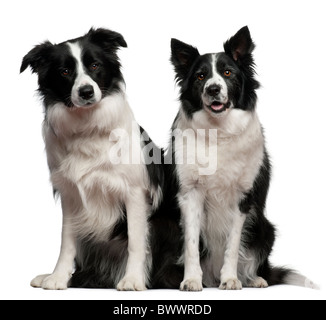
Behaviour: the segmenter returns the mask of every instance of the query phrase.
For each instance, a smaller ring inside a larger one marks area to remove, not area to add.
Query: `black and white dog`
[[[310,287],[316,286],[306,278],[290,270],[272,267],[269,262],[269,258],[275,238],[275,227],[265,218],[264,211],[270,181],[271,167],[264,141],[263,131],[255,109],[257,97],[255,92],[259,85],[255,78],[254,65],[252,53],[255,47],[248,28],[244,27],[240,30],[224,44],[224,52],[213,54],[200,55],[196,48],[175,39],[171,41],[173,63],[180,88],[181,107],[172,127],[173,138],[172,149],[173,164],[171,168],[175,171],[178,186],[177,197],[181,212],[181,217],[184,234],[184,253],[180,261],[184,263],[184,276],[180,290],[199,291],[205,286],[210,287],[218,286],[222,289],[240,289],[244,286],[249,287],[264,287],[275,284],[292,284]]]
[[[48,289],[63,289],[69,287],[117,288],[121,290],[143,290],[147,288],[179,288],[194,291],[219,285],[223,289],[240,289],[242,285],[258,287],[281,283],[314,286],[308,279],[287,269],[271,267],[268,260],[274,241],[274,228],[263,215],[270,177],[270,166],[260,123],[255,112],[258,83],[254,78],[252,51],[254,47],[248,28],[243,28],[227,42],[223,53],[202,55],[193,47],[177,40],[172,40],[172,60],[181,89],[181,107],[172,128],[173,140],[163,159],[163,152],[153,144],[143,129],[138,126],[127,102],[117,49],[127,46],[121,34],[103,29],[91,30],[85,36],[56,45],[46,42],[35,47],[23,59],[21,73],[29,66],[38,74],[39,92],[44,102],[45,115],[43,130],[47,156],[54,191],[60,195],[63,214],[62,241],[59,259],[52,274],[39,276],[32,280],[31,285]]]
[[[152,179],[153,168],[145,165],[143,151],[144,143],[141,138],[143,131],[137,124],[126,99],[124,82],[117,53],[118,48],[128,46],[121,34],[105,29],[91,29],[85,36],[56,45],[46,42],[35,47],[24,57],[21,68],[21,73],[29,66],[38,76],[39,92],[44,101],[45,117],[43,125],[43,131],[47,157],[54,191],[60,195],[63,214],[62,239],[61,249],[57,264],[52,274],[41,275],[32,280],[31,286],[49,289],[64,289],[69,286],[86,287],[115,287],[119,290],[145,290],[149,282],[148,278],[151,264],[151,257],[148,245],[148,218],[154,205],[158,205],[160,190],[157,178]],[[75,268],[74,278],[70,278]]]

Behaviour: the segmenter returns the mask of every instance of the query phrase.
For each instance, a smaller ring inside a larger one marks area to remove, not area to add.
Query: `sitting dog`
[[[172,127],[173,139],[169,152],[173,158],[171,169],[175,175],[178,204],[180,208],[184,239],[184,253],[179,262],[184,264],[184,277],[179,289],[189,291],[200,291],[205,286],[236,290],[245,287],[264,287],[275,284],[291,284],[314,287],[313,283],[302,275],[287,269],[270,266],[269,258],[275,239],[275,229],[264,214],[271,173],[271,167],[264,139],[263,130],[256,112],[256,90],[260,86],[255,77],[253,55],[254,45],[248,28],[244,27],[224,43],[224,52],[200,55],[196,48],[175,39],[171,41],[172,55],[171,60],[176,73],[176,79],[180,86],[180,97],[181,107]]]
[[[256,89],[260,86],[254,77],[252,52],[255,47],[246,26],[224,44],[224,53],[200,55],[197,49],[178,40],[172,39],[172,60],[181,89],[181,107],[172,127],[172,142],[165,153],[154,145],[144,130],[136,123],[125,96],[124,82],[117,54],[118,48],[127,46],[121,34],[103,29],[91,30],[85,36],[56,45],[46,42],[33,48],[23,59],[21,73],[29,66],[38,74],[40,94],[44,102],[45,116],[43,130],[47,156],[54,192],[60,196],[63,210],[62,244],[58,262],[52,274],[39,276],[32,280],[31,286],[49,289],[64,289],[69,287],[111,288],[116,287],[120,290],[143,290],[147,288],[179,288],[191,291],[202,290],[203,286],[210,287],[218,286],[222,289],[239,289],[243,286],[263,287],[284,283],[316,287],[310,280],[290,270],[271,266],[268,259],[275,239],[275,229],[264,215],[264,211],[271,171],[261,126],[256,113]]]
[[[60,196],[63,216],[61,249],[58,261],[52,274],[41,275],[32,280],[31,286],[47,289],[65,289],[69,286],[80,287],[115,287],[119,290],[145,290],[149,280],[151,256],[148,246],[148,220],[153,206],[159,202],[160,186],[150,167],[145,165],[143,150],[145,143],[141,137],[144,131],[137,124],[126,99],[124,82],[117,53],[118,48],[128,46],[121,34],[105,29],[92,29],[84,36],[55,45],[47,41],[35,47],[22,59],[21,73],[30,65],[33,72],[38,74],[39,93],[43,100],[45,115],[43,125],[43,132],[49,169],[54,192]]]

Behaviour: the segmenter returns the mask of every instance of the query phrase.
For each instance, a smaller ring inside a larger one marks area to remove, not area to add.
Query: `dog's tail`
[[[269,285],[277,285],[284,284],[298,286],[305,287],[313,289],[320,289],[318,285],[306,277],[295,271],[291,269],[284,267],[274,267],[268,266],[267,268],[265,267],[262,273],[263,278],[266,280]]]
[[[293,285],[305,287],[318,290],[320,289],[319,285],[318,285],[312,281],[308,278],[304,276],[299,273],[294,271],[290,271],[287,275],[284,280],[285,282],[285,284]]]

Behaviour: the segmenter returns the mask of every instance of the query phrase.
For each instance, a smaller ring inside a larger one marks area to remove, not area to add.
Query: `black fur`
[[[255,90],[259,88],[259,82],[255,79],[254,62],[252,52],[255,46],[251,39],[248,27],[244,27],[233,37],[224,43],[225,52],[219,54],[216,68],[221,74],[223,70],[228,69],[232,71],[232,76],[229,78],[224,78],[228,86],[229,96],[231,96],[234,107],[244,110],[252,110],[255,108],[257,97]],[[202,109],[202,103],[200,95],[205,84],[212,74],[210,59],[210,54],[200,55],[197,49],[176,39],[171,39],[171,48],[172,52],[171,61],[173,63],[176,74],[176,79],[180,86],[180,98],[183,108],[187,115],[191,118],[192,114]],[[202,74],[204,77],[204,81],[198,81],[197,76]]]
[[[149,153],[144,155],[153,160],[147,167],[153,184],[162,188],[163,199],[161,205],[149,218],[150,238],[150,246],[152,258],[152,266],[150,278],[150,288],[161,288],[178,289],[183,278],[184,266],[178,263],[183,251],[183,231],[181,225],[181,215],[177,197],[180,188],[174,156],[174,144],[173,139],[165,157],[163,151],[156,147]],[[244,195],[239,204],[240,210],[249,215],[255,212],[254,216],[245,223],[243,236],[241,241],[243,246],[256,253],[256,258],[260,263],[256,274],[267,280],[269,285],[282,284],[291,270],[280,268],[273,268],[268,261],[275,239],[275,227],[264,217],[264,212],[271,174],[271,167],[267,151],[265,151],[263,163],[257,176],[252,190]],[[125,221],[121,221],[111,238],[105,243],[94,243],[87,241],[82,242],[83,252],[89,252],[89,256],[78,256],[76,261],[77,269],[71,281],[71,286],[82,287],[106,287],[113,288],[116,284],[110,275],[116,271],[111,268],[116,268],[126,263],[127,249],[127,227]],[[222,69],[228,66],[235,74],[228,87],[233,99],[234,107],[250,111],[254,109],[256,102],[256,90],[260,85],[254,78],[253,59],[251,54],[254,47],[248,29],[244,28],[240,31],[240,35],[233,37],[225,43],[225,53],[221,53],[217,62],[217,70]],[[197,49],[173,38],[171,43],[172,53],[171,59],[176,72],[176,79],[180,86],[180,99],[183,108],[190,120],[193,114],[203,108],[201,102],[200,93],[205,82],[197,83],[196,78],[199,72],[209,76],[211,71],[210,66],[209,55],[200,55]],[[203,264],[209,256],[209,252],[201,241],[201,260]],[[146,132],[141,128],[145,146],[152,144]],[[204,287],[211,286],[211,283],[204,283]],[[242,37],[246,37],[248,41],[241,41]],[[172,130],[176,127],[173,123]],[[236,45],[239,41],[242,45]]]
[[[89,239],[80,239],[79,242],[77,255],[75,259],[76,269],[70,281],[69,287],[86,288],[115,288],[119,279],[118,279],[113,276],[119,274],[119,270],[125,270],[127,262],[128,252],[128,244],[127,223],[126,218],[118,223],[107,241],[100,242]]]
[[[66,45],[67,41],[59,44],[53,44],[47,41],[32,49],[23,59],[20,72],[23,72],[29,65],[34,73],[38,73],[39,92],[44,101],[44,105],[46,108],[57,102],[62,102],[68,107],[73,107],[71,100],[71,93],[76,77],[76,64],[74,59],[70,54],[69,49]],[[102,92],[103,97],[107,96],[119,89],[118,83],[124,80],[120,70],[120,65],[118,57],[116,53],[119,47],[127,47],[125,40],[119,33],[104,29],[91,29],[85,36],[69,41],[71,43],[79,41],[85,49],[83,53],[83,63],[88,69],[88,74],[99,86]],[[97,66],[96,70],[91,69],[95,63]]]
[[[149,288],[163,288],[178,289],[183,278],[184,266],[178,261],[183,252],[183,231],[181,225],[181,214],[177,197],[180,187],[174,156],[174,146],[173,139],[167,153],[155,146],[145,131],[140,128],[143,139],[144,153],[151,185],[162,190],[161,205],[149,216],[149,246],[152,262]],[[268,259],[275,240],[275,227],[264,217],[264,212],[271,174],[271,167],[268,155],[265,149],[263,163],[256,178],[252,189],[244,194],[238,204],[241,211],[252,217],[245,222],[243,235],[241,240],[242,246],[255,253],[255,258],[259,263],[257,274],[267,280],[269,285],[285,283],[291,270],[271,267]],[[115,276],[125,269],[128,255],[128,236],[126,218],[122,217],[106,240],[101,242],[86,238],[78,239],[78,250],[76,258],[76,269],[70,281],[69,287],[106,288],[115,288],[118,280]],[[39,90],[46,107],[56,102],[62,102],[71,107],[70,93],[75,77],[75,64],[64,43],[55,46],[48,41],[32,49],[24,58],[21,67],[21,73],[29,66],[39,75]],[[232,70],[232,78],[226,79],[229,95],[232,99],[233,107],[250,112],[254,110],[257,98],[255,90],[260,86],[254,76],[254,64],[252,53],[254,47],[248,28],[244,27],[224,44],[225,52],[219,54],[216,67],[220,73],[227,68]],[[180,86],[180,99],[183,109],[190,121],[196,112],[204,107],[200,96],[205,82],[212,72],[208,55],[200,55],[197,49],[173,38],[171,42],[172,55],[171,60],[176,73],[176,79]],[[89,75],[103,88],[103,96],[108,95],[119,88],[117,84],[123,80],[116,51],[120,47],[127,47],[126,42],[120,34],[102,29],[91,29],[85,37],[76,39],[83,42],[84,52],[84,64],[90,66],[94,63],[100,65],[96,72],[89,71]],[[201,262],[204,264],[210,253],[201,241]],[[203,80],[198,81],[199,75],[203,75]],[[211,282],[203,285],[210,286]],[[176,128],[174,122],[172,129]]]
[[[38,73],[39,92],[44,104],[45,112],[45,123],[47,118],[47,113],[51,107],[57,103],[62,103],[68,108],[74,107],[71,100],[72,91],[77,75],[77,64],[68,45],[78,42],[78,46],[82,49],[82,66],[85,73],[91,77],[100,89],[102,94],[101,99],[114,93],[119,90],[123,77],[120,69],[121,67],[117,53],[118,48],[127,46],[123,36],[113,31],[102,29],[91,29],[87,34],[81,37],[58,44],[53,44],[47,41],[33,48],[23,59],[20,70],[21,73],[30,66],[33,73]],[[99,240],[91,236],[77,239],[77,253],[75,259],[75,271],[69,283],[69,287],[106,288],[115,288],[119,280],[124,276],[128,255],[128,238],[126,212],[114,226],[113,232],[108,232],[107,239]],[[152,191],[164,185],[164,169],[162,165],[163,150],[156,147],[145,131],[140,126],[140,133],[149,182]],[[150,220],[158,231],[150,233],[153,243],[161,243],[152,235],[165,233],[162,228],[163,220],[158,224],[160,215]],[[54,136],[56,132],[52,129]],[[48,144],[48,148],[53,147]],[[177,229],[175,234],[179,234]]]
[[[69,287],[90,288],[116,288],[118,278],[113,277],[119,274],[119,270],[125,270],[128,254],[128,232],[126,219],[122,219],[115,227],[114,231],[106,241],[98,242],[91,239],[80,239],[78,246],[79,250],[75,259],[76,269],[70,281]],[[150,279],[152,279],[150,286],[168,287],[162,280],[157,266],[162,267],[162,263],[168,263],[172,267],[171,257],[173,254],[173,248],[180,249],[180,247],[176,247],[171,243],[171,239],[176,239],[175,235],[180,234],[175,217],[172,218],[165,214],[171,207],[167,200],[164,205],[154,215],[149,218],[150,242],[151,255],[153,255],[153,269],[150,270],[151,274]],[[167,194],[168,184],[164,181],[168,178],[162,165],[164,162],[164,151],[156,146],[143,128],[140,126],[140,133],[142,138],[145,161],[151,185],[157,188],[165,185],[165,191],[164,191],[166,199],[171,199]]]
[[[275,239],[275,228],[265,217],[264,212],[271,176],[271,166],[268,155],[265,149],[264,159],[253,185],[253,189],[244,194],[239,203],[240,211],[251,216],[244,224],[241,242],[243,247],[254,255],[258,265],[257,276],[263,277],[271,285],[285,283],[287,276],[293,271],[283,268],[275,268],[270,265],[268,258],[271,252]],[[259,88],[259,84],[255,77],[254,62],[252,54],[255,47],[248,28],[244,27],[223,44],[225,51],[217,54],[216,69],[219,74],[223,75],[224,70],[231,70],[233,74],[229,77],[224,77],[228,90],[228,96],[234,108],[250,112],[255,109],[257,98],[255,90]],[[211,55],[200,55],[197,49],[176,39],[172,39],[171,44],[172,55],[171,60],[176,73],[176,79],[180,87],[180,100],[183,111],[191,121],[195,113],[205,108],[202,101],[202,95],[206,80],[212,76],[211,61]],[[170,281],[160,282],[160,286],[178,288],[183,278],[182,267],[176,273],[175,268],[171,276],[172,265],[169,266],[166,259],[162,264],[159,274],[165,274]],[[175,182],[174,190],[178,192],[179,184],[175,167],[171,166],[169,175],[174,176],[171,181]],[[206,260],[209,256],[209,251],[201,247],[201,261],[204,265]],[[179,207],[174,207],[172,212],[177,222],[180,217]],[[172,266],[176,267],[177,256],[181,254],[180,249],[179,252],[173,252]],[[213,279],[213,275],[204,275],[204,279]],[[170,146],[170,152],[174,153],[173,142]],[[213,284],[203,282],[204,287]],[[204,272],[213,272],[204,268]],[[178,113],[176,122],[180,117]],[[165,239],[165,244],[170,242]],[[229,108],[230,104],[224,107]],[[172,130],[176,127],[173,125]],[[216,284],[218,285],[218,278]]]
[[[255,107],[257,98],[255,90],[259,88],[259,82],[254,78],[255,73],[254,66],[255,66],[252,54],[255,46],[251,38],[250,33],[248,27],[244,27],[238,31],[237,34],[224,43],[224,47],[225,53],[228,57],[231,57],[241,72],[241,76],[239,80],[239,86],[241,86],[241,93],[238,99],[236,107],[246,110],[253,110]]]

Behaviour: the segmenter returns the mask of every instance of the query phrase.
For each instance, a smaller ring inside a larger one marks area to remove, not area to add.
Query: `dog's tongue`
[[[212,104],[211,107],[213,110],[218,111],[222,109],[223,108],[223,104]]]

